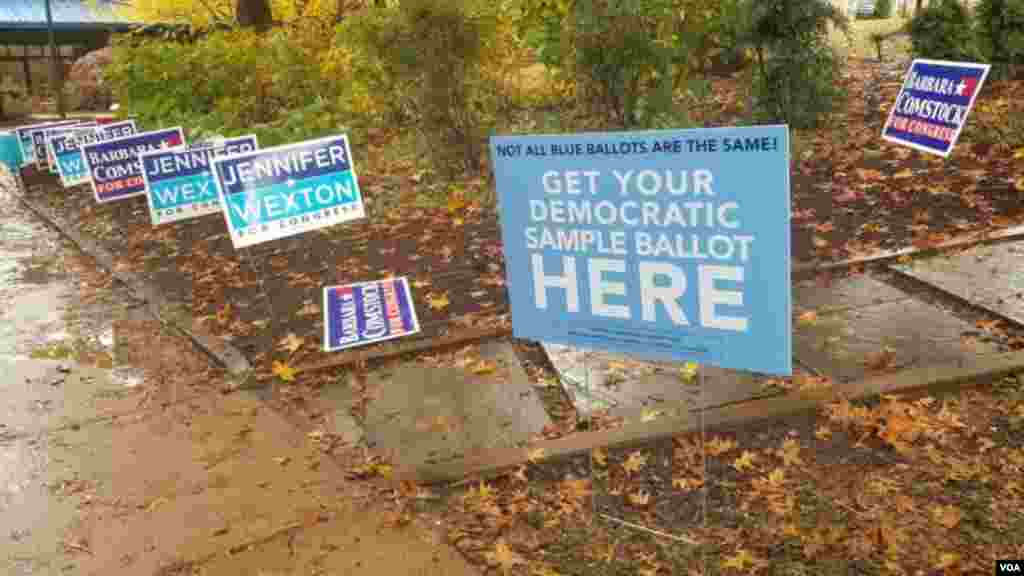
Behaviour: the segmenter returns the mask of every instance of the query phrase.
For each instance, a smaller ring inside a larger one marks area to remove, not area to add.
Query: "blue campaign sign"
[[[236,249],[313,230],[364,217],[365,211],[352,162],[347,136],[339,135],[215,159],[213,163],[219,199],[233,244]]]
[[[64,126],[69,126],[79,124],[80,120],[66,120],[68,121],[51,122],[35,125],[30,128],[27,134],[31,149],[31,155],[36,168],[41,171],[49,170],[47,161],[46,150],[45,131],[49,129]]]
[[[329,352],[396,338],[419,332],[420,328],[407,279],[401,277],[324,288],[324,350]]]
[[[516,337],[629,354],[648,359],[690,361],[785,376],[791,374],[789,139],[786,126],[534,136],[492,136],[491,153],[496,181],[514,333]]]
[[[97,123],[90,121],[71,125],[48,129],[44,130],[42,138],[44,142],[46,153],[46,167],[52,173],[60,175],[56,161],[55,154],[52,141],[54,137],[66,134],[75,129],[86,128],[95,129]]]
[[[139,155],[146,151],[184,147],[185,141],[181,127],[172,128],[134,134],[129,136],[82,145],[82,153],[85,159],[90,180],[97,202],[104,203],[145,194],[145,183]]]
[[[134,120],[128,120],[84,128],[72,127],[66,132],[55,135],[50,138],[50,146],[53,156],[56,160],[55,164],[63,186],[68,187],[89,183],[89,175],[80,148],[85,144],[113,139],[131,135],[137,132]]]
[[[220,212],[220,205],[212,172],[212,162],[214,158],[258,150],[257,138],[254,134],[215,142],[209,142],[204,146],[192,145],[183,150],[148,152],[140,155],[146,186],[151,222],[157,225]]]
[[[32,165],[35,161],[35,150],[33,137],[32,135],[34,131],[63,124],[72,123],[76,121],[63,121],[59,122],[50,122],[33,124],[25,126],[17,127],[14,131],[18,141],[23,161],[23,166]]]
[[[886,141],[905,145],[918,150],[946,157],[951,153],[967,119],[969,113],[990,69],[990,65],[920,59],[915,59],[912,63],[883,130],[883,137]]]

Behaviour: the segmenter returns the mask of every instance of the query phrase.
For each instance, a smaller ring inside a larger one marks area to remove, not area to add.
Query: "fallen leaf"
[[[646,507],[650,502],[651,496],[649,492],[643,489],[633,492],[632,492],[627,495],[627,499],[630,505],[637,507]]]
[[[721,564],[722,568],[728,569],[730,568],[742,571],[746,571],[748,567],[752,567],[758,564],[760,562],[751,553],[741,548],[737,553],[722,560]]]
[[[680,372],[680,377],[684,383],[691,383],[698,373],[699,365],[694,362],[686,362]]]
[[[443,310],[449,306],[449,300],[446,293],[442,295],[436,296],[428,295],[426,299],[429,305],[432,309],[439,310]]]
[[[1014,154],[1014,159],[1024,159],[1024,147],[1017,149]]]
[[[1014,185],[1016,190],[1019,192],[1024,192],[1024,176],[1016,178]]]
[[[491,374],[495,372],[497,368],[497,364],[493,361],[481,360],[476,363],[472,370],[473,373],[477,375],[484,375]]]
[[[959,524],[963,516],[961,511],[956,507],[952,505],[947,505],[943,506],[937,505],[932,507],[931,512],[934,520],[947,529],[953,529]]]
[[[757,458],[756,454],[749,451],[744,451],[741,455],[733,461],[732,466],[736,470],[741,472],[748,469],[753,469]]]
[[[885,370],[892,367],[896,359],[895,350],[892,348],[887,346],[880,351],[870,354],[866,360],[865,363],[868,368],[874,370]]]
[[[644,408],[641,413],[641,422],[646,423],[651,422],[659,418],[663,413],[663,411]]]
[[[525,561],[508,546],[503,540],[499,540],[497,543],[493,552],[487,552],[488,559],[499,566],[507,573],[515,566],[525,564]]]
[[[871,181],[879,180],[883,178],[883,174],[879,171],[874,169],[856,169],[856,172],[861,179]]]
[[[817,320],[817,315],[815,311],[808,311],[799,315],[797,320],[799,325],[806,326],[810,326],[816,324]]]
[[[287,364],[279,361],[274,361],[272,367],[272,374],[278,377],[285,382],[291,382],[295,380],[295,374],[294,369]]]
[[[897,179],[903,179],[912,178],[914,173],[909,169],[905,169],[892,175],[892,178]]]
[[[814,236],[812,240],[812,244],[817,248],[822,249],[826,248],[830,246],[830,241],[826,239],[819,236]]]
[[[861,192],[854,190],[850,189],[840,195],[833,197],[834,201],[840,203],[846,203],[855,201],[859,200],[864,196]]]
[[[784,441],[782,447],[779,452],[779,455],[782,459],[785,466],[802,465],[803,463],[800,453],[801,447],[797,440],[790,438]]]
[[[623,468],[626,470],[627,474],[632,474],[640,471],[647,465],[648,456],[639,451],[633,451],[623,464]]]
[[[602,448],[597,448],[591,451],[593,461],[602,467],[607,466],[607,452]]]
[[[536,464],[545,458],[545,450],[543,447],[539,447],[528,451],[527,458],[530,463]]]
[[[687,492],[700,488],[704,484],[703,480],[688,478],[672,478],[672,484],[673,488]]]
[[[304,342],[293,333],[290,333],[279,342],[279,347],[288,351],[293,354],[302,347]]]
[[[704,445],[705,453],[710,456],[715,457],[733,450],[737,447],[737,443],[731,439],[717,437],[713,437],[711,440],[705,441]]]
[[[947,553],[949,552],[940,554],[939,561],[936,563],[935,568],[941,570],[945,570],[953,568],[959,564],[960,560],[960,555],[955,553]]]
[[[283,466],[290,462],[291,458],[287,456],[282,456],[284,457],[277,457],[273,458],[273,461],[279,465]]]

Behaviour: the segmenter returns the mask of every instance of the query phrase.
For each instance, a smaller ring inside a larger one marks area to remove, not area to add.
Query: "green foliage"
[[[1004,73],[1011,67],[1024,65],[1024,0],[981,0],[975,9],[975,16],[979,49],[987,61],[993,64],[996,71]]]
[[[817,125],[843,95],[837,81],[839,73],[837,56],[828,41],[828,32],[830,24],[846,31],[847,21],[837,9],[825,0],[747,0],[747,5],[751,15],[745,39],[755,50],[757,61],[753,82],[753,89],[756,111],[762,120],[785,123],[794,128],[811,128]]]
[[[706,69],[714,59],[728,61],[733,54],[722,55],[727,50],[733,50],[735,45],[723,42],[723,28],[708,25],[716,21],[723,6],[732,5],[729,1],[722,3],[706,0],[577,0],[573,1],[525,0],[520,20],[521,32],[546,65],[561,72],[563,78],[592,116],[607,118],[609,124],[618,127],[655,126],[669,118],[678,123],[674,94],[687,85],[692,71]]]
[[[916,56],[928,58],[958,61],[971,61],[981,58],[976,43],[969,12],[959,0],[934,0],[909,23],[913,51]]]
[[[367,76],[360,80],[393,100],[389,114],[393,120],[415,119],[422,133],[424,149],[438,173],[450,178],[464,170],[474,172],[480,170],[486,133],[493,120],[496,103],[493,80],[488,78],[485,67],[491,56],[501,49],[497,41],[498,6],[493,1],[449,2],[445,0],[400,0],[395,6],[372,10],[352,18],[345,26],[342,34],[353,37],[359,59],[366,58]]]
[[[259,35],[250,31],[229,30],[213,32],[191,43],[169,41],[161,38],[121,39],[115,43],[112,63],[107,69],[107,78],[125,114],[134,115],[144,127],[184,125],[193,136],[214,133],[230,135],[252,132],[262,135],[261,144],[268,145],[293,138],[315,137],[337,131],[344,109],[339,103],[346,92],[344,78],[324,72],[320,56],[333,39],[333,31],[290,27]]]
[[[875,0],[874,10],[872,16],[879,19],[886,19],[892,17],[892,0]]]

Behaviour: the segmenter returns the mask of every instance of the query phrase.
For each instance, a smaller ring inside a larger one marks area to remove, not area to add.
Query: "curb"
[[[886,394],[941,394],[986,383],[1024,371],[1024,351],[982,357],[972,366],[936,365],[873,377],[844,385],[842,392],[834,388],[790,393],[765,399],[753,400],[707,409],[701,419],[698,413],[675,410],[671,415],[648,423],[632,422],[615,429],[576,433],[564,438],[537,441],[523,448],[504,448],[466,453],[462,459],[401,470],[396,475],[396,481],[409,480],[429,484],[456,482],[469,478],[487,478],[497,476],[532,461],[529,455],[543,449],[543,463],[562,460],[585,453],[596,448],[621,448],[701,430],[714,431],[758,421],[780,420],[814,412],[827,403],[845,398],[849,400],[864,399]]]
[[[176,329],[185,335],[202,351],[233,375],[241,375],[251,372],[252,366],[242,353],[228,342],[208,332],[192,317],[181,312],[181,305],[170,301],[157,286],[136,274],[117,270],[113,255],[97,243],[81,235],[62,219],[45,208],[29,201],[20,170],[12,173],[18,198],[22,204],[43,221],[73,243],[83,253],[93,259],[112,276],[126,286],[134,297],[143,302],[148,312],[166,326]]]

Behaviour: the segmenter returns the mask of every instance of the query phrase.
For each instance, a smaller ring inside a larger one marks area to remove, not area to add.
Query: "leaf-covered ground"
[[[423,496],[409,487],[405,508],[445,522],[449,541],[491,574],[539,575],[800,574],[956,574],[991,573],[995,559],[1017,558],[1024,554],[1024,487],[1019,477],[1024,463],[1024,390],[1015,377],[995,384],[945,397],[886,397],[867,402],[836,402],[813,414],[783,421],[679,437],[626,450],[600,450],[571,462],[545,463],[541,453],[534,462],[498,479],[470,483],[445,494],[431,506],[416,504]],[[601,518],[604,514],[662,532],[658,535]]]
[[[51,177],[23,171],[33,195],[48,202],[83,231],[103,241],[125,268],[143,272],[180,300],[214,332],[229,338],[268,372],[274,360],[294,365],[326,359],[319,350],[322,328],[320,304],[322,286],[396,275],[410,277],[426,339],[467,326],[506,325],[507,305],[499,230],[496,216],[485,200],[492,184],[479,177],[444,185],[420,168],[407,131],[383,127],[353,140],[360,181],[369,205],[370,219],[235,252],[220,217],[214,216],[153,228],[149,222],[145,200],[139,197],[97,206],[86,186],[62,190]],[[1016,127],[1024,121],[1024,82],[989,82],[984,89],[953,156],[943,160],[883,142],[878,134],[898,89],[905,63],[850,60],[842,82],[850,94],[846,106],[817,131],[794,133],[792,151],[792,252],[796,261],[828,261],[872,253],[880,249],[924,246],[958,235],[1024,224],[1024,153]],[[736,124],[744,115],[739,80],[714,80],[713,98],[696,112],[698,121],[705,126]],[[284,353],[275,347],[291,334],[303,344]]]

